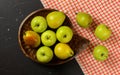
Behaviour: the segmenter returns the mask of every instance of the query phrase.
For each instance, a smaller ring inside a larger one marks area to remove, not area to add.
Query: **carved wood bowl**
[[[38,10],[37,10],[31,13],[24,19],[20,25],[18,33],[18,39],[20,47],[22,51],[25,55],[27,57],[38,63],[42,64],[44,63],[39,62],[36,57],[36,52],[41,45],[39,47],[35,48],[33,48],[25,44],[23,40],[23,33],[24,35],[25,31],[30,30],[32,30],[30,25],[31,21],[33,18],[33,17],[38,16],[44,16],[42,17],[46,18],[47,14],[53,11],[57,11],[59,10],[49,9],[40,9]],[[71,47],[74,52],[74,56],[71,57],[67,59],[63,60],[58,59],[54,54],[54,56],[52,60],[48,63],[43,64],[46,65],[58,65],[66,63],[70,61],[76,57],[79,53],[80,52],[86,48],[87,48],[87,45],[88,47],[90,41],[87,39],[81,36],[74,32],[72,23],[71,22],[68,16],[66,14],[66,18],[63,24],[61,25],[66,25],[72,28],[73,32],[73,36],[72,40],[68,43],[70,47]],[[49,27],[46,29],[50,29],[54,31],[57,31],[54,29],[49,28]],[[55,45],[51,46],[52,50],[54,50],[54,46],[56,46]],[[59,41],[55,42],[58,43],[58,42]]]

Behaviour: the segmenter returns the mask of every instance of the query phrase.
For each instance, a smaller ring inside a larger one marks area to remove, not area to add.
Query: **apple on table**
[[[111,30],[104,24],[99,24],[96,28],[94,33],[96,37],[100,39],[102,41],[104,41],[108,39],[111,35]]]
[[[109,53],[107,48],[105,46],[101,45],[97,45],[96,47],[95,45],[93,52],[93,56],[96,60],[101,61],[103,61],[107,59],[108,57],[108,53]]]

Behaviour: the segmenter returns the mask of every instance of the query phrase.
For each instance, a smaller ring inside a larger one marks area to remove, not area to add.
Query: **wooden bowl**
[[[39,16],[44,16],[42,17],[46,18],[47,14],[53,11],[57,11],[59,10],[49,9],[40,9],[38,10],[37,10],[29,14],[22,22],[19,28],[18,35],[18,39],[20,47],[22,51],[25,55],[27,57],[31,59],[36,62],[40,63],[37,59],[35,53],[36,55],[36,52],[40,46],[36,48],[33,48],[25,44],[23,40],[23,33],[24,35],[25,31],[30,30],[32,30],[30,26],[31,20],[34,18],[32,17]],[[79,54],[79,52],[85,49],[89,44],[89,40],[88,40],[85,38],[75,33],[73,29],[73,36],[72,40],[68,43],[74,52],[74,56],[71,57],[65,60],[61,60],[59,59],[54,55],[53,59],[48,63],[44,64],[47,65],[58,65],[63,64],[75,58],[75,56]],[[74,28],[71,26],[73,26],[68,16],[66,14],[66,18],[63,24],[64,25],[66,25],[72,28]],[[53,51],[54,49],[54,47],[55,45],[51,47],[52,49]],[[56,31],[55,29],[51,29],[51,30]],[[46,29],[50,29],[49,27]],[[56,43],[58,43],[57,41]],[[42,62],[41,64],[43,64]]]

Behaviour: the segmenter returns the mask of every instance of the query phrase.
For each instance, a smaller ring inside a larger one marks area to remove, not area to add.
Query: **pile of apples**
[[[65,20],[66,16],[63,12],[58,11],[55,11],[48,13],[45,19],[43,16],[35,16],[31,21],[31,29],[33,30],[29,30],[24,33],[23,38],[24,42],[31,47],[39,49],[36,52],[36,57],[39,62],[43,63],[47,63],[51,61],[53,59],[54,55],[59,59],[62,60],[64,60],[68,58],[73,56],[74,54],[74,52],[68,44],[71,40],[73,36],[73,32],[71,28],[66,25],[63,25],[63,24]],[[111,35],[111,30],[104,24],[99,24],[96,28],[94,32],[94,35],[99,39],[102,41],[104,41],[108,39]],[[78,12],[76,16],[76,20],[79,26],[84,28],[88,28],[91,24],[93,21],[91,15],[83,12]],[[103,61],[107,59],[108,57],[108,50],[105,46],[101,45],[97,45],[94,49],[93,52],[93,56],[96,60]],[[54,47],[54,50],[51,49],[51,47]]]
[[[55,55],[58,59],[63,60],[64,60],[68,58],[73,56],[74,55],[74,51],[71,48],[67,43],[69,43],[71,40],[73,36],[73,32],[71,28],[69,26],[65,25],[63,25],[63,24],[65,20],[66,16],[63,12],[58,11],[55,11],[48,13],[45,19],[43,16],[36,16],[32,18],[30,25],[32,30],[29,30],[24,33],[23,38],[24,41],[26,45],[28,45],[33,48],[37,48],[36,55],[37,60],[42,63],[46,63],[50,62],[53,58]],[[54,46],[54,50],[52,50],[53,48]]]
[[[110,39],[111,34],[111,30],[104,24],[99,24],[98,26],[97,24],[96,30],[95,28],[94,34],[99,40],[104,41],[108,39],[109,37]],[[83,12],[79,12],[78,14],[77,12],[76,20],[79,26],[85,28],[89,28],[89,27],[93,21],[91,15]],[[96,45],[98,46],[94,47],[93,52],[93,56],[96,60],[101,61],[103,61],[107,59],[108,57],[108,50],[105,46],[101,45]]]

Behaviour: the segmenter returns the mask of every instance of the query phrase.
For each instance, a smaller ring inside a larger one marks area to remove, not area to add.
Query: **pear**
[[[87,13],[83,12],[78,12],[76,16],[76,20],[79,26],[84,27],[82,28],[86,28],[90,27],[90,26],[93,21],[91,15]]]
[[[33,31],[26,31],[24,35],[23,34],[23,39],[26,45],[28,45],[32,47],[38,47],[40,44],[40,35],[37,33]]]
[[[46,18],[48,25],[50,28],[55,29],[62,25],[65,20],[66,17],[64,13],[59,11],[52,11],[54,12],[49,13]]]
[[[56,45],[54,49],[54,52],[56,56],[57,58],[58,56],[58,58],[63,60],[73,56],[74,55],[74,51],[72,50],[68,44],[64,43],[60,43],[56,44]]]

